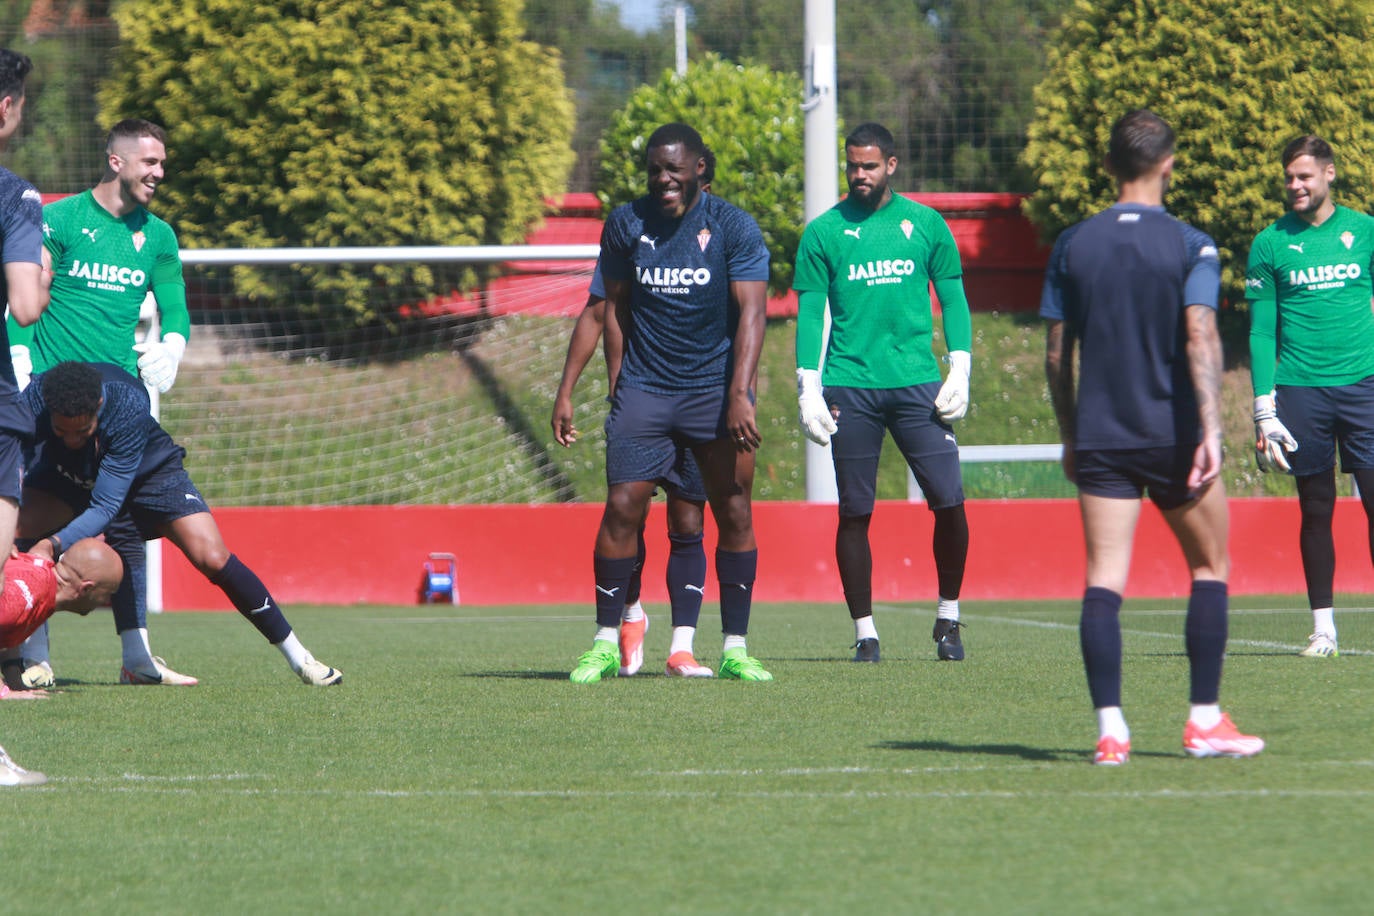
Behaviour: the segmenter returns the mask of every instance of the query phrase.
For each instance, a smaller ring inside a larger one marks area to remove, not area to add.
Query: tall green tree
[[[529,39],[561,51],[565,82],[574,95],[576,107],[576,127],[572,143],[577,157],[568,190],[593,191],[598,158],[598,140],[613,112],[620,108],[633,90],[652,81],[673,62],[673,48],[662,34],[639,34],[621,24],[618,7],[606,0],[525,0]]]
[[[526,40],[521,3],[508,0],[293,0],[265,5],[229,0],[127,0],[115,9],[122,36],[110,77],[98,93],[104,123],[139,115],[162,123],[169,130],[169,178],[158,196],[158,208],[190,246],[318,246],[432,244],[507,244],[521,242],[544,213],[545,199],[563,192],[572,161],[573,111],[556,52]],[[306,271],[316,289],[341,298],[354,325],[389,319],[373,299],[374,285],[410,283],[421,297],[442,284],[427,268],[378,268],[368,273],[319,268]],[[262,296],[281,294],[247,271],[240,271],[241,291]]]
[[[992,191],[1029,189],[1029,174],[1019,161],[1025,126],[1032,114],[1031,89],[1043,72],[1043,47],[1069,0],[925,0],[914,5],[906,0],[873,0],[836,9],[836,43],[839,115],[847,123],[880,121],[894,131],[904,191]],[[756,60],[782,72],[801,72],[805,25],[796,0],[692,0],[692,43],[733,60]]]
[[[1374,81],[1374,20],[1368,0],[1343,0],[1307,6],[1296,16],[1280,0],[1196,0],[1187,4],[1156,0],[1077,0],[1052,45],[1047,76],[1035,89],[1036,110],[1024,156],[1037,185],[1025,211],[1049,239],[1065,227],[1112,203],[1115,185],[1102,166],[1112,123],[1129,109],[1149,108],[1168,120],[1177,132],[1176,168],[1167,202],[1171,212],[1209,232],[1219,244],[1224,272],[1224,292],[1232,303],[1242,304],[1245,261],[1253,235],[1285,211],[1279,151],[1292,137],[1309,132],[1324,136],[1336,149],[1338,176],[1335,192],[1342,203],[1368,211],[1374,203]]]
[[[100,153],[105,135],[97,123],[93,86],[105,70],[108,49],[117,39],[114,22],[97,17],[74,28],[59,21],[30,21],[30,2],[0,5],[0,44],[30,56],[35,67],[26,82],[27,101],[20,136],[11,142],[5,165],[47,193],[72,193],[96,182],[103,168]],[[105,4],[96,4],[89,12],[98,14]]]
[[[711,192],[749,212],[758,221],[771,255],[770,289],[781,294],[790,288],[792,270],[804,220],[804,117],[801,108],[801,81],[795,75],[776,73],[760,65],[736,65],[710,54],[689,65],[683,77],[666,70],[658,83],[636,90],[602,136],[597,192],[606,210],[646,194],[645,167],[646,140],[657,127],[670,122],[684,122],[696,128],[716,157],[716,173]]]

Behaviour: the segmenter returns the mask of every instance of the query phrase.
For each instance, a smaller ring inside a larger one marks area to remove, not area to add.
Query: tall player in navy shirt
[[[40,281],[42,244],[41,201],[37,189],[7,169],[0,168],[0,290],[12,316],[21,326],[34,323],[48,303],[47,287]],[[23,476],[23,444],[32,433],[32,420],[20,403],[7,333],[0,327],[0,564],[10,555],[16,529]],[[26,94],[25,80],[32,69],[31,59],[21,53],[0,47],[0,149],[4,149],[21,125]],[[43,783],[46,778],[40,773],[27,771],[15,764],[0,746],[0,786]]]
[[[4,302],[16,323],[27,327],[39,319],[49,300],[46,285],[41,282],[43,237],[40,195],[33,185],[0,166],[0,302]],[[22,476],[22,445],[32,435],[32,421],[20,402],[7,331],[0,326],[0,562],[9,555],[17,520]],[[21,124],[26,96],[25,81],[33,66],[28,56],[0,47],[0,149],[4,149]]]
[[[1129,760],[1130,735],[1121,707],[1122,644],[1119,615],[1143,493],[1148,493],[1177,538],[1191,573],[1192,584],[1185,624],[1185,644],[1190,666],[1190,713],[1183,732],[1184,750],[1195,757],[1251,756],[1264,748],[1262,739],[1241,734],[1220,709],[1218,699],[1227,634],[1228,514],[1221,470],[1220,385],[1222,358],[1216,315],[1220,283],[1218,252],[1209,236],[1167,214],[1162,204],[1174,166],[1174,131],[1162,118],[1140,109],[1122,116],[1112,128],[1107,164],[1120,189],[1116,205],[1066,230],[1055,244],[1047,270],[1040,313],[1048,321],[1046,371],[1063,444],[1064,472],[1078,487],[1087,554],[1085,587],[1080,624],[1081,650],[1100,733],[1094,763],[1117,766]],[[1074,391],[1074,345],[1081,345],[1081,377]]]
[[[747,652],[745,643],[757,563],[751,504],[756,450],[760,442],[752,389],[763,339],[769,255],[756,221],[742,210],[700,190],[707,163],[702,137],[689,125],[674,123],[660,127],[649,137],[646,155],[647,195],[613,210],[602,231],[601,258],[608,303],[606,330],[608,367],[620,366],[612,379],[612,406],[606,422],[608,496],[594,551],[598,629],[591,649],[582,655],[569,680],[591,684],[619,672],[617,630],[637,552],[637,532],[658,481],[671,480],[679,446],[690,447],[698,463],[719,534],[715,562],[720,591],[724,642],[720,676],[751,681],[771,680],[772,676]],[[680,656],[676,642],[670,648],[669,669],[709,674],[708,669]]]

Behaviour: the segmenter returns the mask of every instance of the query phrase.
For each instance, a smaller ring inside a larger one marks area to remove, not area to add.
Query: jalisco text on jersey
[[[116,283],[128,286],[142,287],[146,280],[146,273],[142,270],[106,264],[92,263],[75,260],[67,276],[103,283]]]
[[[898,260],[889,259],[849,265],[849,280],[870,282],[887,278],[895,278],[914,275],[916,267],[915,263],[912,259]]]
[[[639,284],[648,287],[669,287],[708,286],[711,280],[711,271],[704,267],[666,267],[658,266],[637,269]]]
[[[1289,272],[1289,282],[1291,286],[1301,286],[1318,283],[1327,283],[1337,280],[1354,280],[1362,276],[1362,267],[1356,263],[1349,264],[1321,265]]]

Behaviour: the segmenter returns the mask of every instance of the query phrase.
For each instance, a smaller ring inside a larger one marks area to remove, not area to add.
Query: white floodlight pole
[[[687,54],[686,4],[680,2],[675,5],[674,17],[675,51],[676,74],[681,77],[686,75],[688,59]]]
[[[804,62],[805,98],[802,107],[805,114],[805,140],[804,215],[807,223],[836,204],[838,174],[835,21],[835,0],[805,0]],[[806,439],[806,499],[811,502],[836,503],[838,499],[830,447],[819,445]],[[822,363],[829,330],[829,310],[827,305],[823,334]]]

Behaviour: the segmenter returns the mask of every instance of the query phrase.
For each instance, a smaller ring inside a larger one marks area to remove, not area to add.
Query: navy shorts
[[[11,499],[17,503],[21,500],[24,481],[24,441],[12,434],[0,430],[0,497]]]
[[[827,386],[823,392],[828,405],[839,410],[837,429],[831,440],[841,516],[869,515],[874,509],[879,461],[885,430],[890,432],[922,490],[931,509],[949,508],[964,503],[958,444],[951,426],[940,419],[933,406],[941,383],[932,383],[893,389],[873,389]]]
[[[1150,448],[1109,450],[1083,450],[1074,452],[1076,481],[1080,493],[1108,498],[1139,499],[1146,493],[1154,504],[1162,510],[1175,509],[1194,499],[1197,495],[1187,486],[1197,445],[1174,445]]]
[[[672,483],[665,482],[664,486],[674,496],[691,501],[704,502],[707,498],[704,481],[691,449],[685,447],[680,449],[674,471],[677,481]]]
[[[144,540],[153,540],[162,536],[161,527],[182,517],[211,510],[178,459],[167,462],[146,477],[133,484],[115,521],[128,515]],[[71,507],[78,514],[89,506],[91,491],[65,476],[50,465],[39,465],[25,482],[26,486],[52,494]]]
[[[1280,386],[1276,389],[1277,415],[1298,443],[1298,450],[1287,455],[1294,476],[1309,476],[1327,471],[1334,466],[1338,449],[1343,473],[1374,468],[1374,376],[1353,384],[1333,387]]]
[[[606,472],[608,485],[639,481],[657,481],[684,498],[701,500],[705,498],[703,479],[690,451],[690,447],[730,436],[726,426],[726,397],[723,389],[682,395],[661,395],[623,387],[617,390],[604,426],[607,452]]]

